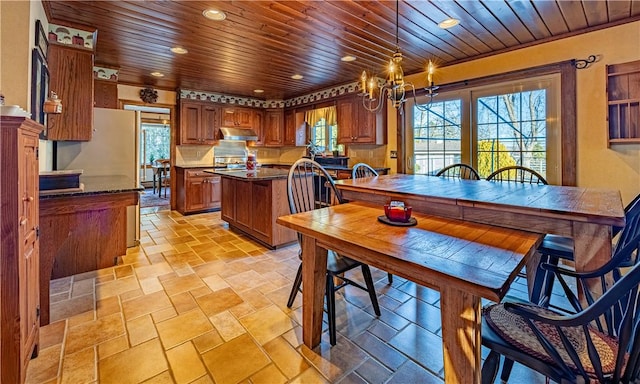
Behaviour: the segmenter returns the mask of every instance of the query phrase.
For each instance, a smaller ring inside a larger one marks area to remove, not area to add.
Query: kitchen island
[[[237,230],[243,233],[271,249],[294,242],[297,238],[296,232],[275,223],[279,216],[290,214],[286,189],[288,170],[266,168],[262,168],[255,171],[237,170],[212,170],[204,171],[221,176],[222,193],[221,210],[221,218],[229,223],[230,228]]]
[[[144,189],[133,180],[124,176],[80,176],[81,187],[51,191],[40,191],[40,210],[39,214],[40,226],[40,289],[41,325],[49,324],[49,280],[108,267],[114,266],[118,257],[126,254],[127,244],[127,207],[138,205],[139,193]]]

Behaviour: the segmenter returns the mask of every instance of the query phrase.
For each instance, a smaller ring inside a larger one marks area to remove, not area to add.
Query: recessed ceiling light
[[[356,57],[352,55],[346,55],[341,58],[341,61],[346,62],[351,62],[356,60]]]
[[[264,93],[264,90],[260,89],[256,89],[255,88],[254,93]]]
[[[296,80],[303,79],[303,75],[297,74],[295,74],[291,76],[291,78]]]
[[[174,53],[179,54],[185,54],[189,51],[187,49],[180,47],[173,47],[169,49]]]
[[[459,24],[460,22],[460,20],[453,18],[448,18],[439,23],[438,26],[443,29],[447,29],[455,26]]]
[[[163,73],[159,72],[155,71],[157,72],[151,72],[150,74],[155,77],[163,77],[164,75]]]
[[[203,11],[203,16],[207,18],[208,19],[216,21],[221,21],[226,19],[226,14],[223,12],[219,10],[215,9],[207,9]]]

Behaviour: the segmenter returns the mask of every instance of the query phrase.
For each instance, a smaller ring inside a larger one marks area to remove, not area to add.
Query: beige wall
[[[143,103],[140,97],[140,91],[143,87],[132,86],[128,85],[118,84],[118,100],[126,100],[133,101],[139,103]],[[158,96],[157,104],[176,105],[176,92],[172,91],[157,90]]]
[[[5,105],[18,105],[27,111],[31,111],[31,52],[35,45],[35,26],[36,20],[40,20],[46,33],[48,29],[48,22],[41,1],[0,1],[0,54],[0,91],[5,97]],[[40,140],[40,170],[52,170],[52,147],[51,142]]]
[[[640,145],[615,145],[608,149],[607,144],[607,129],[606,72],[605,65],[640,60],[640,21],[577,36],[464,63],[438,69],[434,76],[435,83],[443,84],[495,74],[572,59],[583,59],[593,54],[598,57],[598,61],[587,68],[577,71],[577,185],[585,187],[599,187],[620,189],[625,205],[640,192]],[[407,77],[417,86],[424,86],[425,74]],[[390,129],[389,137],[395,137],[396,131]],[[395,114],[391,113],[390,118],[395,125]]]

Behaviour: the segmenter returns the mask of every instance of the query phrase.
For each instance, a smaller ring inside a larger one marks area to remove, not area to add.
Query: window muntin
[[[462,137],[461,114],[461,100],[449,100],[432,103],[427,111],[422,111],[414,106],[413,117],[413,131],[415,160],[414,173],[419,174],[432,174],[436,171],[448,165],[461,162],[461,141]]]

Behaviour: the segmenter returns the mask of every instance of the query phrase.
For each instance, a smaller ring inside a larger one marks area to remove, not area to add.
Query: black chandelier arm
[[[597,61],[597,56],[595,55],[591,55],[584,59],[573,59],[572,61],[572,65],[577,69],[584,69],[588,67],[591,64]]]

